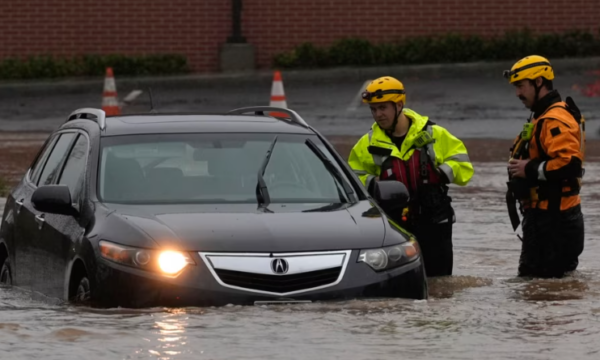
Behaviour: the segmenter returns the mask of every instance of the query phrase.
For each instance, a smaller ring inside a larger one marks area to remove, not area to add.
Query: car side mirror
[[[73,216],[78,214],[77,210],[73,206],[69,188],[65,185],[44,185],[37,188],[32,195],[31,201],[35,209],[41,212]]]
[[[380,207],[387,213],[391,214],[401,212],[408,205],[410,198],[409,191],[403,183],[395,180],[383,180],[381,181],[376,181],[374,185],[373,197]]]

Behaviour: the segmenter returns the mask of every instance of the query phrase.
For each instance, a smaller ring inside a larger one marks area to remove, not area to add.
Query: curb
[[[495,77],[502,81],[502,71],[511,68],[513,61],[484,62],[416,65],[398,65],[367,67],[344,67],[323,69],[287,70],[281,70],[287,87],[296,84],[320,84],[328,82],[342,82],[355,81],[359,82],[387,74],[400,78],[413,77],[426,79]],[[206,74],[154,77],[138,77],[128,78],[115,75],[118,88],[145,89],[149,87],[166,90],[170,88],[185,89],[219,87],[226,85],[233,85],[240,87],[270,86],[273,76],[273,70],[258,70],[249,72]],[[97,93],[103,89],[104,78],[95,78],[91,79],[68,79],[41,81],[30,81],[0,82],[0,95],[4,98],[27,96],[36,96],[50,94],[76,94]],[[600,57],[578,58],[559,59],[551,61],[558,76],[562,74],[579,73],[600,69]]]

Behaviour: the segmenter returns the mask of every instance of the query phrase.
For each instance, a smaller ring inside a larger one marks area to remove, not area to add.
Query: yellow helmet
[[[524,79],[534,80],[539,77],[542,77],[548,80],[554,80],[554,72],[549,60],[541,56],[536,55],[532,55],[524,58],[515,63],[511,69],[512,70],[505,70],[503,75],[511,84]]]
[[[403,84],[398,80],[389,76],[385,76],[374,80],[370,83],[362,94],[362,101],[365,103],[377,103],[390,101],[396,103],[400,102],[405,103],[405,92]]]

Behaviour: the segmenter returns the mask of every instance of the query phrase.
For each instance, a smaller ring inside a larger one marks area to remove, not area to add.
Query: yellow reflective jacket
[[[374,146],[391,150],[391,156],[406,161],[413,155],[416,146],[415,142],[422,131],[427,131],[435,141],[426,145],[431,160],[435,167],[445,174],[448,180],[452,183],[463,186],[469,182],[475,172],[468,156],[467,150],[462,141],[457,138],[441,126],[433,124],[428,126],[428,117],[420,115],[410,109],[404,108],[403,112],[411,121],[411,125],[400,150],[395,145],[387,134],[375,122],[372,126],[371,130],[360,139],[351,150],[348,161],[349,165],[368,189],[372,180],[380,175],[381,165],[386,159],[368,152],[368,146]]]

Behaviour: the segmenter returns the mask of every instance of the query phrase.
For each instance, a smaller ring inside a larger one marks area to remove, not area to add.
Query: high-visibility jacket
[[[348,160],[349,165],[368,189],[372,180],[381,175],[381,166],[388,156],[394,157],[406,162],[411,158],[418,147],[415,142],[422,138],[422,131],[428,132],[434,141],[429,143],[425,147],[432,163],[438,170],[444,173],[449,182],[464,186],[469,182],[475,172],[469,158],[466,147],[463,143],[444,128],[429,121],[428,117],[419,114],[412,110],[404,108],[403,113],[412,122],[400,149],[395,145],[383,129],[374,123],[370,131],[359,139],[351,151]],[[389,155],[381,155],[368,151],[370,147],[390,150]]]
[[[574,103],[568,98],[569,103],[562,101],[558,92],[553,91],[544,98],[540,99],[541,105],[531,122],[533,128],[529,140],[520,135],[516,138],[511,153],[511,157],[530,160],[525,169],[526,179],[531,186],[528,198],[520,199],[524,208],[554,209],[563,211],[571,208],[581,203],[579,192],[581,185],[585,147],[585,121]],[[525,146],[525,151],[519,151],[521,146]]]

